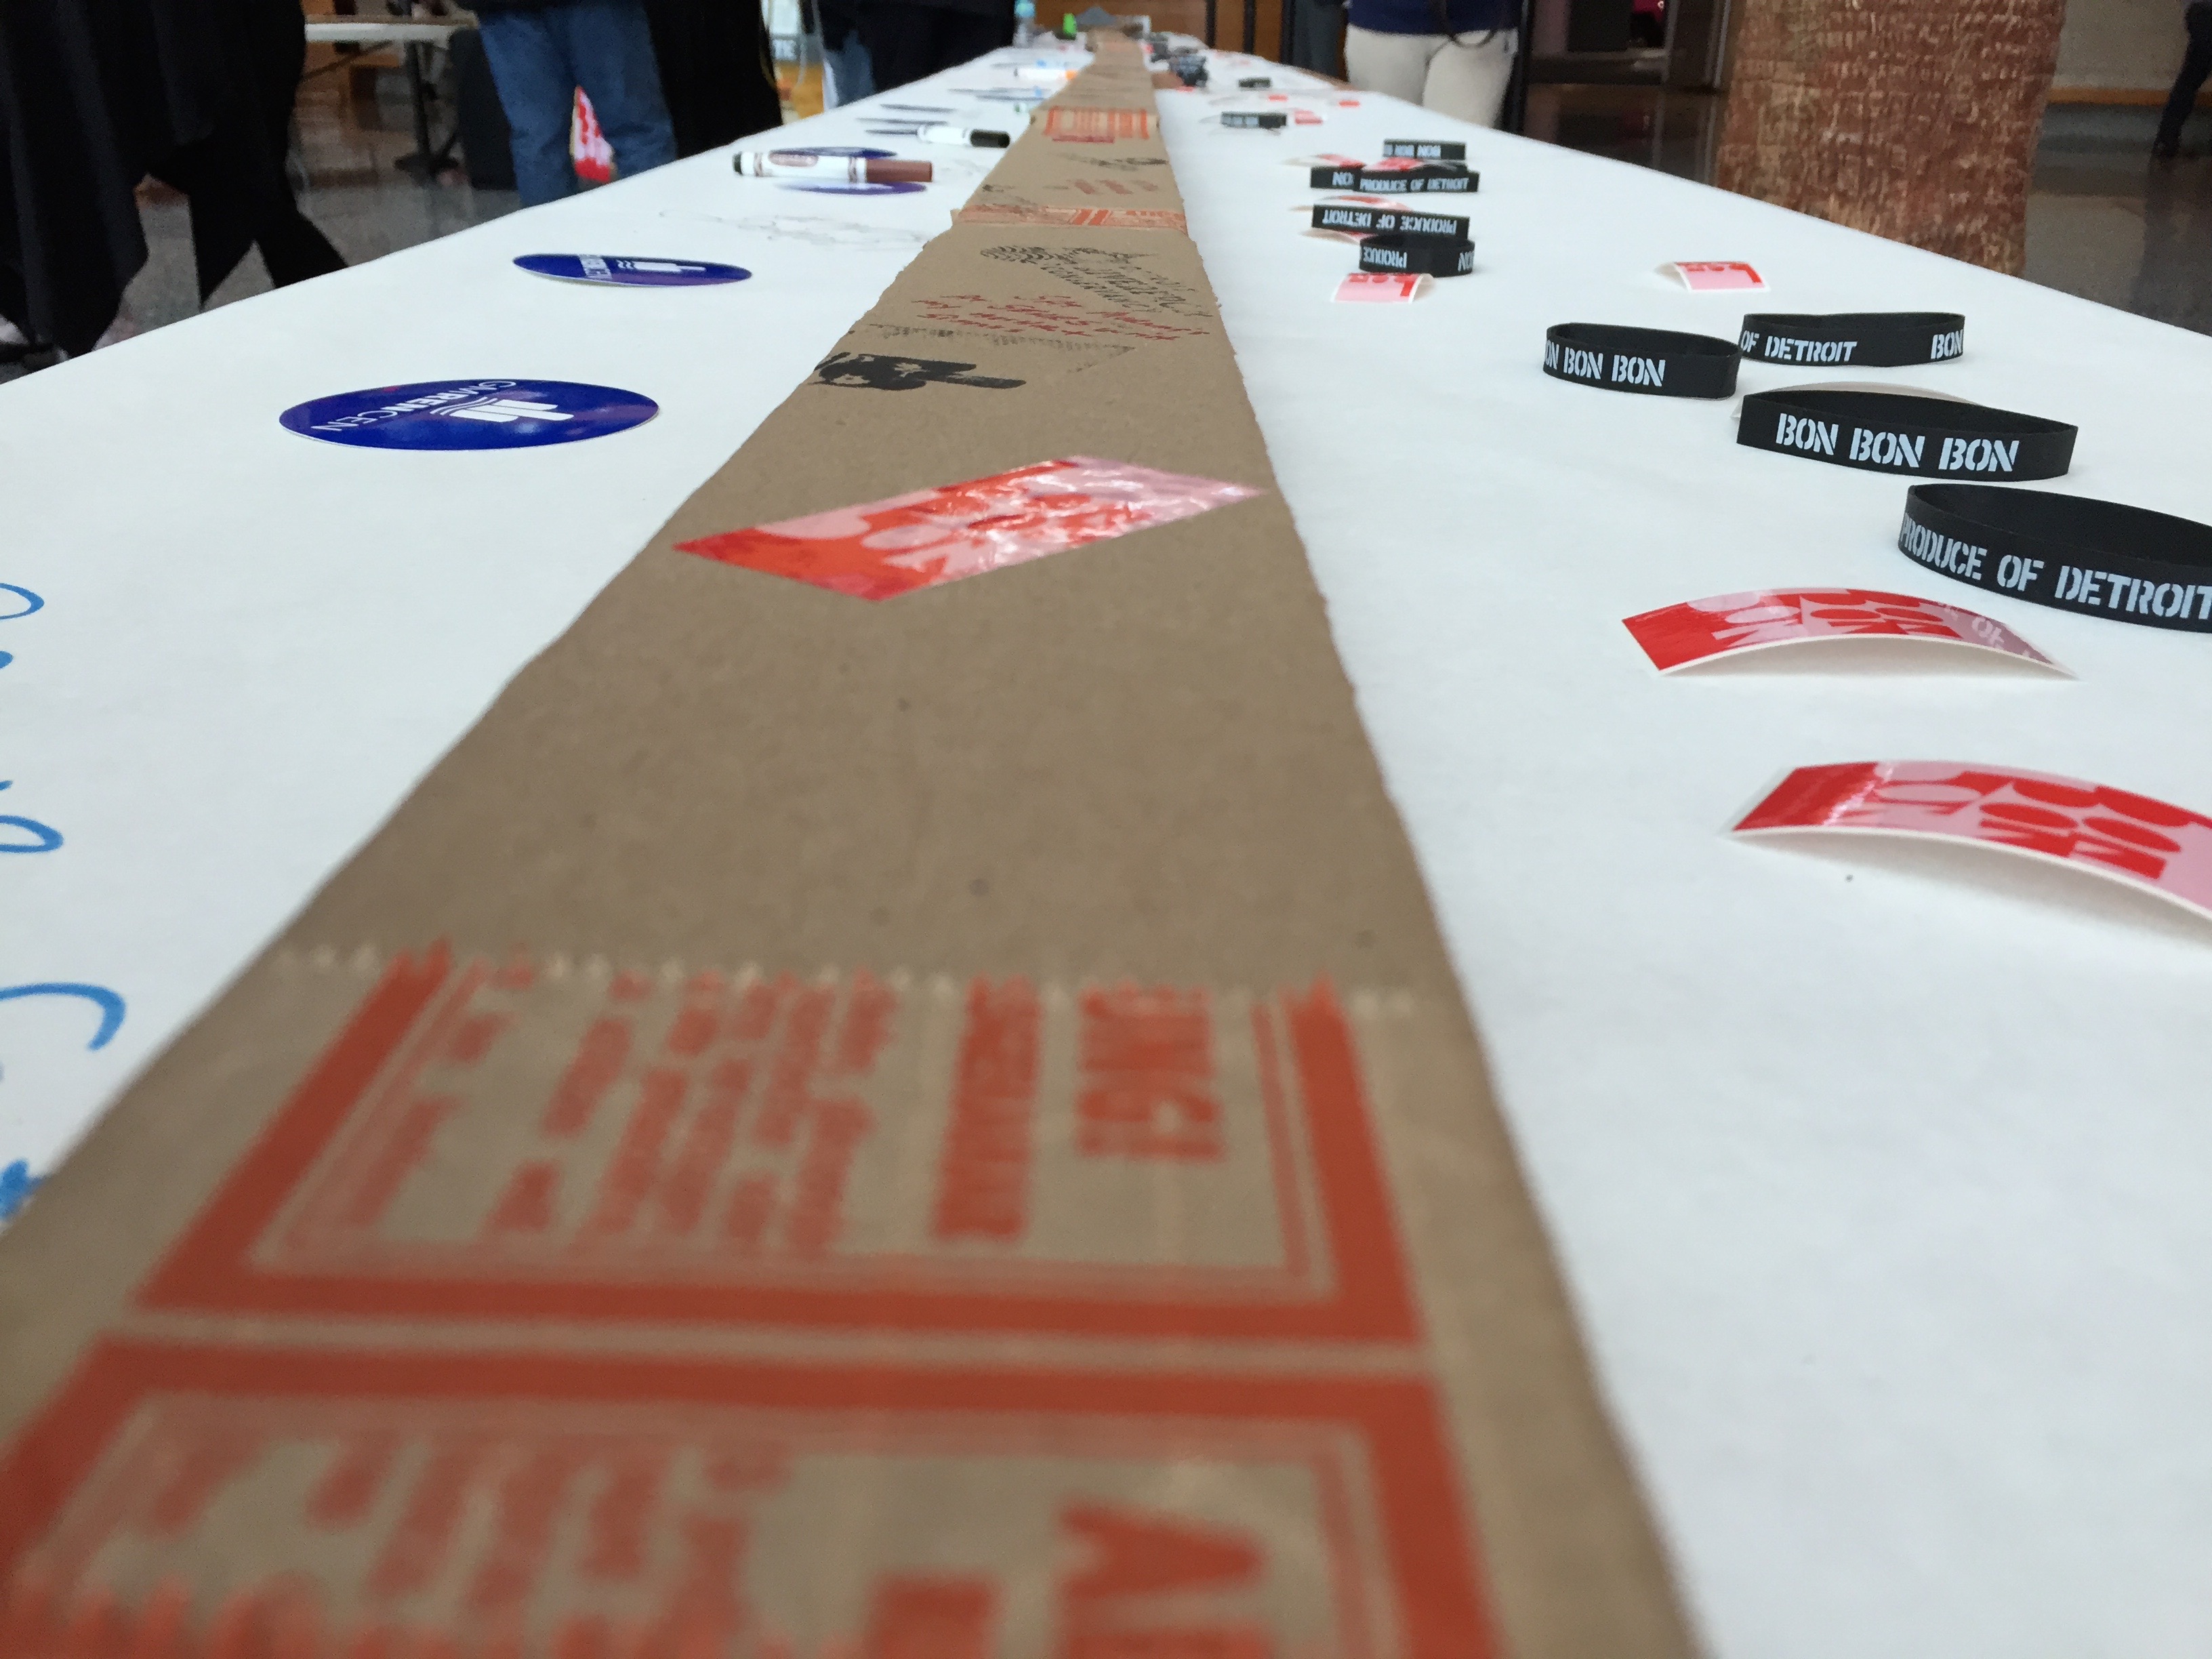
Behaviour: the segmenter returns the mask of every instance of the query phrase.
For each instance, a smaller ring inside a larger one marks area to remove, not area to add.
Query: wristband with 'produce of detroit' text
[[[1607,390],[1680,398],[1720,398],[1734,394],[1741,353],[1732,342],[1705,335],[1653,329],[1571,322],[1547,330],[1543,368],[1551,376]]]
[[[1443,278],[1468,274],[1474,270],[1474,245],[1469,239],[1407,233],[1388,233],[1368,235],[1358,245],[1358,264],[1361,271],[1424,275]]]
[[[1388,168],[1334,167],[1313,167],[1310,173],[1310,186],[1315,189],[1355,191],[1370,194],[1472,193],[1479,189],[1480,175],[1459,163],[1441,163]]]
[[[2160,628],[2212,634],[2212,527],[2191,520],[2096,499],[1978,484],[1914,485],[1908,492],[1898,544],[1900,551],[1928,568],[1960,581],[2049,607]]]
[[[1838,367],[1901,367],[1951,361],[1963,355],[1964,317],[1958,313],[1895,312],[1819,314],[1753,313],[1744,316],[1739,343],[1747,362]]]
[[[1926,477],[2019,481],[2056,477],[2068,471],[2078,430],[2073,425],[2009,410],[1903,392],[1797,387],[1745,396],[1737,438],[1741,445],[1858,469]]]
[[[1312,208],[1311,228],[1361,234],[1401,233],[1470,240],[1469,222],[1466,217],[1429,211],[1420,209],[1341,202],[1318,204]]]

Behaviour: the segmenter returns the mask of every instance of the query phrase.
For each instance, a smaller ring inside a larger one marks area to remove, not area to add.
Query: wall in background
[[[2161,101],[2179,69],[2185,45],[2182,0],[2069,0],[2054,86],[2057,100],[2064,101],[2068,94],[2099,93],[2152,94],[2142,101]]]

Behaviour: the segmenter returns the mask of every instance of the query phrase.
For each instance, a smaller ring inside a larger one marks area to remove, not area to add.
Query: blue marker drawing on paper
[[[20,999],[50,996],[82,998],[94,1004],[101,1012],[99,1025],[86,1048],[94,1051],[106,1045],[125,1021],[126,1004],[123,997],[106,987],[80,982],[46,982],[0,988],[0,1002]]]
[[[27,1161],[19,1159],[0,1169],[0,1223],[4,1223],[12,1218],[42,1183],[42,1178],[32,1176]]]
[[[34,592],[13,584],[0,583],[0,594],[11,595],[21,602],[21,607],[0,612],[0,620],[10,620],[32,614],[43,607],[45,600]],[[6,667],[13,659],[13,653],[0,650],[0,667]]]
[[[0,854],[35,854],[52,851],[63,845],[64,839],[61,833],[35,820],[17,815],[0,814],[0,827],[11,827],[26,832],[32,839],[25,842],[0,841]],[[12,787],[12,781],[0,781],[0,791]]]

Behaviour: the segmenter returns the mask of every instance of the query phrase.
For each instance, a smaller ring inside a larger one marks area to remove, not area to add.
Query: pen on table
[[[733,169],[742,176],[841,180],[854,183],[930,182],[933,177],[933,163],[927,161],[816,155],[797,151],[739,151],[732,156]]]

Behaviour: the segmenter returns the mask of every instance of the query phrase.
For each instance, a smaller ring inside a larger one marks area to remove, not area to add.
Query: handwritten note
[[[106,1046],[122,1025],[127,1011],[124,997],[104,985],[57,980],[0,986],[0,1012],[13,1012],[4,1006],[22,1003],[41,1022],[56,1017],[47,1011],[74,1006],[88,1009],[94,1018],[84,1048],[94,1051]],[[24,813],[0,812],[0,854],[44,855],[58,852],[67,844],[64,833],[48,823]],[[0,1162],[0,1224],[11,1218],[40,1183],[25,1158]],[[0,582],[0,623],[15,623],[43,611],[46,602],[40,595],[16,584]],[[0,1019],[0,1090],[5,1090],[10,1042],[27,1041],[28,1022]],[[0,669],[15,661],[13,652],[0,651]],[[14,779],[0,779],[0,791],[15,787]]]

